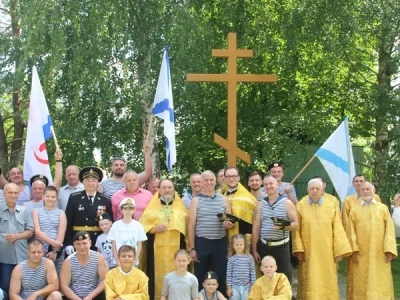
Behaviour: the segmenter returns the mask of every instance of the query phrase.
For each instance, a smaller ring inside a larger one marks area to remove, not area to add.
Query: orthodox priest
[[[160,299],[164,278],[167,273],[171,272],[175,269],[174,254],[178,249],[186,249],[186,244],[185,239],[187,232],[188,211],[183,202],[175,191],[173,182],[169,180],[161,180],[159,191],[155,194],[143,213],[140,220],[148,236],[147,251],[147,268],[146,273],[149,278],[149,289],[150,299]]]

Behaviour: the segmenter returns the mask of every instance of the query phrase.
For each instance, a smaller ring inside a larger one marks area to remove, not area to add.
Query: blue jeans
[[[6,300],[10,299],[8,297],[10,282],[12,272],[16,264],[12,264],[0,263],[0,289],[3,290],[4,294],[4,299]]]
[[[249,294],[250,284],[246,284],[248,285],[233,285],[231,286],[233,295],[228,299],[230,300],[247,300]]]
[[[197,255],[199,262],[194,262],[194,274],[197,278],[199,283],[202,283],[205,275],[209,271],[213,271],[217,274],[219,287],[218,289],[222,294],[226,295],[226,280],[227,258],[227,238],[226,236],[221,239],[210,239],[199,237],[195,237],[195,244]],[[199,284],[199,289],[200,291],[203,285]]]

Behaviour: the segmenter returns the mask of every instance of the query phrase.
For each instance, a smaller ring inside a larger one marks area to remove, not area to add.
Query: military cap
[[[268,170],[270,170],[275,167],[283,167],[283,163],[279,161],[277,161],[270,163],[268,166]]]
[[[103,172],[98,167],[92,166],[83,167],[79,174],[79,178],[81,182],[86,178],[97,178],[100,183],[103,177]]]
[[[80,241],[89,239],[90,241],[90,236],[88,232],[84,231],[80,231],[76,233],[75,234],[73,237],[73,242],[76,241]]]
[[[203,281],[207,280],[208,279],[214,279],[218,281],[218,277],[216,273],[212,271],[208,271],[205,275]]]
[[[112,221],[112,220],[111,216],[107,213],[102,213],[104,214],[100,215],[98,219],[100,220],[98,221],[103,220],[108,220]]]
[[[128,207],[136,207],[135,200],[132,198],[125,198],[120,202],[119,207],[122,208],[123,206]]]
[[[32,176],[30,179],[30,184],[32,187],[33,182],[38,181],[36,180],[42,181],[45,185],[47,187],[49,182],[47,177],[41,174],[39,174]]]
[[[291,224],[291,222],[286,220],[274,217],[269,218],[272,219],[274,223],[275,226],[290,226]]]
[[[234,222],[239,221],[239,218],[231,214],[225,213],[218,213],[217,216],[219,218],[220,222],[229,221],[232,223],[236,223]]]

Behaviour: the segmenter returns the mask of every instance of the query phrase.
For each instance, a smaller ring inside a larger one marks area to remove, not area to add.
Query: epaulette
[[[83,191],[78,191],[71,194],[71,196],[73,196],[77,195],[82,194]]]

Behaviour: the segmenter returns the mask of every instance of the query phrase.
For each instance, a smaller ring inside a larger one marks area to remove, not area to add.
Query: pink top
[[[138,221],[143,213],[148,204],[153,196],[150,191],[140,188],[139,188],[137,192],[133,193],[128,192],[125,188],[118,191],[111,197],[111,201],[114,220],[115,221],[122,219],[122,214],[119,207],[120,202],[125,198],[129,197],[134,199],[136,204],[134,216],[134,219]]]

